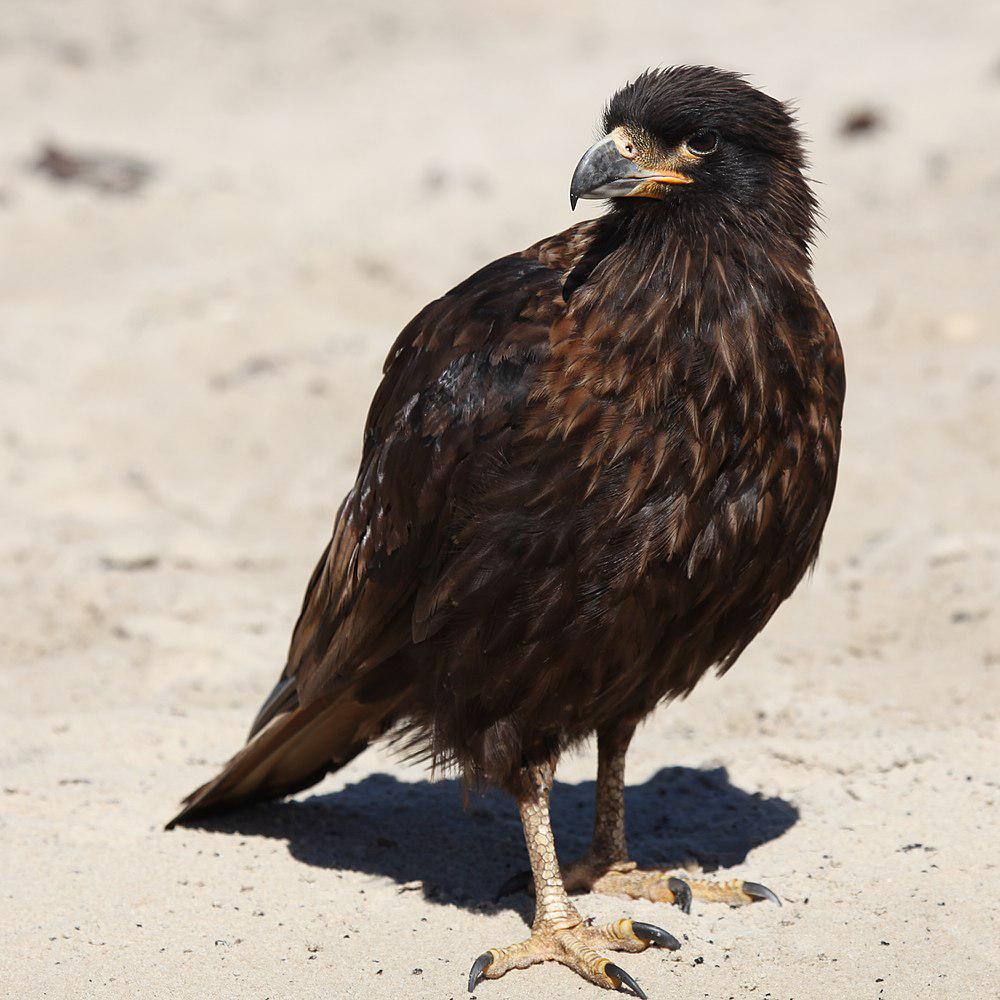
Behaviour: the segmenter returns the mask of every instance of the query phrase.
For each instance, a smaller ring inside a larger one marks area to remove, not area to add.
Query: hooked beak
[[[570,199],[571,209],[575,209],[578,199],[602,199],[620,197],[662,197],[659,185],[675,185],[692,183],[692,178],[670,170],[647,170],[638,166],[634,161],[619,150],[614,134],[609,134],[592,146],[580,160],[574,172],[570,189]]]

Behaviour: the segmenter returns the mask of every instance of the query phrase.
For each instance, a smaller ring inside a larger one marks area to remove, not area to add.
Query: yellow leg
[[[569,865],[563,873],[565,889],[569,892],[591,891],[674,904],[689,913],[693,899],[739,906],[766,899],[781,905],[776,894],[759,883],[736,880],[720,883],[707,880],[694,880],[674,870],[641,870],[629,859],[625,833],[624,780],[625,760],[635,726],[622,725],[598,733],[598,767],[594,832],[591,845],[586,855]],[[532,887],[526,872],[508,881],[497,896]]]
[[[530,937],[507,948],[492,948],[476,959],[469,976],[470,993],[484,979],[497,979],[513,969],[523,969],[543,961],[558,961],[598,987],[614,990],[625,988],[643,999],[645,994],[632,977],[602,954],[602,950],[640,952],[651,946],[675,949],[681,946],[671,934],[653,925],[622,919],[602,927],[588,926],[569,899],[557,860],[549,813],[549,800],[554,770],[553,766],[545,765],[531,771],[532,786],[530,792],[518,801],[531,867],[536,899],[536,912]]]

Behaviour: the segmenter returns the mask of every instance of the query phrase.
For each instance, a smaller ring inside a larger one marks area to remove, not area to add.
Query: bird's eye
[[[699,156],[707,155],[713,152],[718,148],[719,142],[719,137],[717,133],[708,129],[700,129],[694,133],[686,140],[685,144],[688,150],[692,153]]]

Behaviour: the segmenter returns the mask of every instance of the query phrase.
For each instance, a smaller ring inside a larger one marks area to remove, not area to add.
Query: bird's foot
[[[490,949],[477,959],[469,974],[469,991],[473,992],[483,979],[498,979],[511,969],[522,969],[546,961],[555,961],[571,969],[588,981],[605,989],[626,991],[645,1000],[646,994],[629,974],[601,954],[602,950],[639,953],[649,947],[660,947],[676,951],[681,943],[666,931],[653,925],[624,918],[603,926],[596,926],[584,921],[571,926],[537,923],[530,937],[508,948]]]
[[[632,861],[596,862],[586,857],[571,864],[564,874],[566,888],[570,892],[590,891],[674,904],[685,912],[690,912],[692,900],[727,903],[734,906],[769,900],[780,906],[780,901],[776,894],[763,885],[738,879],[722,882],[700,879],[693,879],[670,870],[640,869]]]
[[[767,900],[781,906],[780,899],[772,890],[758,883],[736,879],[721,883],[702,879],[692,879],[673,870],[639,869],[633,861],[597,861],[585,856],[570,864],[563,872],[565,888],[571,893],[588,891],[673,904],[689,914],[693,899],[709,902],[719,902],[737,906]],[[531,891],[531,879],[527,872],[508,880],[499,892],[497,898],[519,891]]]

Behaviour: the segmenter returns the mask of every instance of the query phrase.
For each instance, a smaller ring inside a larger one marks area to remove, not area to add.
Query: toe
[[[651,924],[624,918],[599,927],[589,927],[582,933],[596,950],[609,949],[613,951],[639,953],[650,947],[662,948],[673,951],[681,947],[680,942],[671,934],[662,928]]]
[[[618,966],[609,962],[605,964],[603,971],[605,975],[611,982],[614,989],[620,990],[624,987],[641,1000],[648,1000],[647,996],[643,990],[630,975]]]
[[[772,901],[780,906],[780,901],[774,892],[759,883],[745,882],[738,878],[724,883],[705,880],[692,880],[688,882],[694,898],[709,903],[723,903],[733,906],[742,906],[762,900]]]
[[[495,957],[492,950],[484,953],[476,959],[470,971],[468,983],[468,990],[471,994],[475,990],[478,984],[485,979],[485,973],[493,963]]]
[[[773,902],[780,907],[782,906],[781,902],[777,895],[767,887],[761,884],[753,882],[742,882],[742,891],[754,901],[760,901],[764,900]]]
[[[692,891],[690,885],[684,880],[678,877],[669,877],[667,885],[674,898],[673,902],[677,906],[686,914],[690,914],[692,901]]]
[[[631,930],[634,935],[651,946],[666,948],[670,950],[678,950],[681,946],[679,940],[667,931],[655,925],[643,922],[631,921]]]

